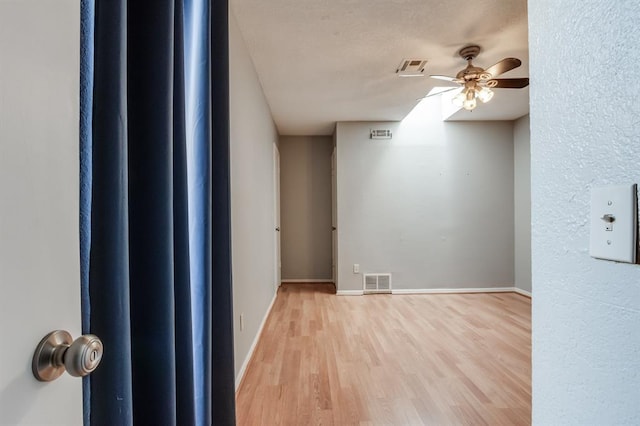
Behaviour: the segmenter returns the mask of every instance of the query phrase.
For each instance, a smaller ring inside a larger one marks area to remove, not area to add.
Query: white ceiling
[[[375,121],[400,120],[416,105],[416,99],[425,95],[435,86],[442,86],[442,82],[427,77],[400,78],[394,73],[403,58],[422,58],[428,60],[425,73],[452,75],[467,65],[456,53],[464,44],[479,44],[483,50],[473,64],[486,68],[507,56],[522,59],[523,66],[503,75],[507,77],[528,77],[527,0],[469,0],[465,2],[434,0],[231,0],[231,6],[252,58],[280,135],[331,135],[337,121]],[[508,120],[518,118],[528,112],[528,89],[498,89],[491,103],[479,105],[473,112],[460,111],[452,115],[448,120]]]

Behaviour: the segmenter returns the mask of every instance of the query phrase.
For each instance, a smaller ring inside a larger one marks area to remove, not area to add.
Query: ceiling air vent
[[[387,129],[371,129],[370,134],[370,139],[390,139],[392,138],[392,134],[391,130]]]
[[[424,72],[427,61],[422,59],[403,59],[396,71],[399,77],[420,77],[424,76]]]
[[[364,294],[370,294],[391,293],[391,273],[384,273],[382,274],[363,274],[363,290]]]

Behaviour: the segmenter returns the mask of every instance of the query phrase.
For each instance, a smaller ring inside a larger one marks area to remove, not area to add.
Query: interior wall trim
[[[456,288],[452,289],[450,288],[428,289],[392,289],[392,294],[400,295],[417,294],[447,294],[470,293],[497,293],[514,292],[522,295],[531,298],[531,293],[516,287],[496,287],[494,288]],[[362,290],[338,290],[336,294],[339,296],[358,296],[364,294]]]
[[[334,283],[333,279],[329,278],[325,279],[283,279],[282,278],[281,283]]]
[[[515,287],[514,286],[514,291],[519,294],[520,294],[529,298],[532,298],[532,293],[528,291]]]
[[[392,289],[392,294],[445,294],[468,293],[491,293],[514,292],[516,287],[493,287],[491,288],[446,288],[424,289]]]
[[[274,305],[277,295],[277,291],[273,297],[271,302],[264,316],[257,332],[252,343],[243,363],[236,377],[235,382],[235,391],[237,392],[243,380],[248,366],[252,358],[258,343],[263,331],[263,329],[270,314]]]
[[[359,296],[363,295],[363,291],[361,290],[337,290],[336,295],[341,296]]]

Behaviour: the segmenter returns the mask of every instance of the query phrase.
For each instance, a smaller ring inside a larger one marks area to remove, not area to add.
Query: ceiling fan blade
[[[453,87],[445,90],[435,92],[427,95],[422,98],[418,99],[419,100],[425,99],[431,97],[443,94],[444,93],[456,90],[460,90],[460,87]]]
[[[495,84],[489,83],[488,86],[495,88],[523,88],[529,85],[529,78],[515,78],[511,79],[494,79],[489,82],[497,82]]]
[[[460,80],[456,78],[442,75],[430,75],[431,78],[447,81],[453,83],[459,84],[460,82]]]
[[[506,58],[484,70],[485,72],[491,74],[492,77],[495,77],[520,66],[522,62],[516,58]]]

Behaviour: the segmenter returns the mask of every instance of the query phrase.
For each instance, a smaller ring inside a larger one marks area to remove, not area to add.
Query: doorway
[[[281,160],[281,214],[282,282],[328,283],[332,281],[332,193],[331,160],[333,148],[333,139],[329,136],[282,136],[278,147]]]

